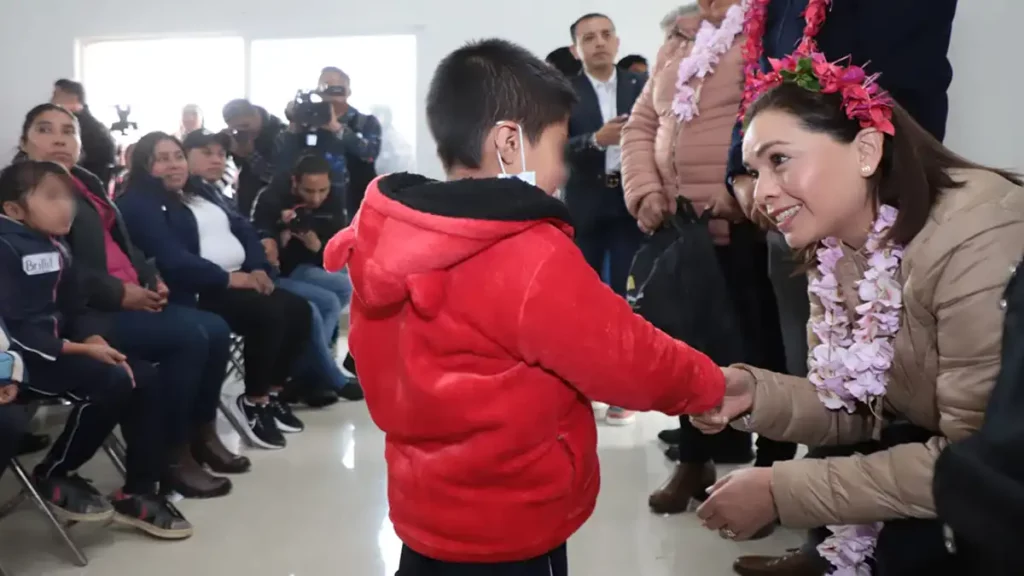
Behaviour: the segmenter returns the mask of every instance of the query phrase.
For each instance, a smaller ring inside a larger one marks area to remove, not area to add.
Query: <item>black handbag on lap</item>
[[[627,300],[636,312],[662,331],[704,353],[721,366],[744,361],[743,341],[732,300],[708,228],[708,214],[698,217],[691,203],[681,197],[677,202],[677,211],[660,230],[650,237],[635,255],[627,282]]]

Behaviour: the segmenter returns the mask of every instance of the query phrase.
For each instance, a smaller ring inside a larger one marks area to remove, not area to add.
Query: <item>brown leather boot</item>
[[[735,561],[733,568],[736,574],[743,576],[824,576],[829,568],[828,563],[822,559],[809,556],[795,549],[783,556],[742,556]]]
[[[716,474],[714,466],[709,463],[704,464],[680,463],[669,480],[649,497],[649,505],[653,513],[662,514],[677,514],[685,512],[689,506],[691,499],[704,500],[707,496],[706,491],[716,480]]]
[[[172,450],[172,460],[165,479],[162,483],[163,492],[176,492],[187,498],[211,498],[223,496],[229,493],[233,486],[229,479],[212,475],[195,460],[188,445],[181,445]]]
[[[197,462],[206,465],[214,472],[220,474],[239,474],[248,472],[251,468],[251,461],[246,457],[234,454],[224,445],[216,431],[215,422],[200,426],[195,435],[191,446],[192,454]]]

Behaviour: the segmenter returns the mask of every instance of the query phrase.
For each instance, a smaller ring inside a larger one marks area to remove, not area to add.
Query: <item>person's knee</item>
[[[26,408],[24,406],[13,404],[0,406],[0,442],[14,444],[28,429],[31,419]],[[0,466],[5,466],[7,463],[0,463]]]

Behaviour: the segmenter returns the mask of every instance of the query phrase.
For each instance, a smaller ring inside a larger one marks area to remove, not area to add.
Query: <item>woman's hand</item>
[[[256,290],[265,295],[269,295],[274,291],[275,287],[273,282],[265,271],[261,270],[257,270],[250,273],[251,277],[256,284]]]
[[[722,369],[726,382],[725,395],[721,406],[706,413],[690,417],[691,423],[699,430],[706,434],[713,435],[721,432],[734,420],[751,411],[753,403],[753,396],[755,381],[753,375],[743,369],[727,367]]]
[[[697,509],[697,515],[708,530],[717,530],[723,537],[736,540],[745,540],[750,538],[763,528],[775,521],[778,517],[771,486],[773,472],[771,468],[756,467],[736,471],[718,480],[708,491],[710,497]]]
[[[157,312],[161,310],[166,301],[158,292],[151,291],[136,284],[130,283],[123,283],[124,291],[121,304],[122,308],[126,310]]]
[[[232,272],[229,276],[229,288],[239,289],[258,290],[258,285],[251,274],[243,272]]]
[[[643,232],[647,234],[652,234],[661,227],[664,222],[666,216],[674,210],[675,204],[670,202],[662,192],[655,192],[644,197],[637,212],[638,225]]]

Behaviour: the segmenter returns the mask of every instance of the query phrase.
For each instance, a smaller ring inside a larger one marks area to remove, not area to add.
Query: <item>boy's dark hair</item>
[[[54,162],[46,161],[37,161],[25,159],[13,163],[0,172],[0,212],[3,212],[2,205],[8,202],[13,202],[22,206],[26,196],[33,190],[38,187],[47,175],[52,175],[57,177],[71,190],[73,183],[71,176],[63,166]]]
[[[576,35],[578,26],[585,21],[597,18],[603,18],[612,22],[611,18],[604,14],[594,12],[596,13],[589,13],[582,16],[572,23],[569,29],[571,41],[575,44],[577,40],[577,35]]]
[[[292,175],[295,180],[301,180],[304,175],[330,174],[331,170],[330,164],[323,156],[311,154],[307,154],[300,157],[293,167],[292,171]]]
[[[624,57],[618,62],[617,67],[624,69],[628,69],[635,64],[641,64],[648,67],[648,63],[647,59],[640,55],[633,55],[628,55]]]
[[[252,103],[245,99],[235,99],[227,103],[223,108],[222,113],[224,121],[226,122],[242,116],[246,116],[257,113],[256,107]]]
[[[55,82],[54,87],[65,93],[73,95],[78,99],[80,103],[85,104],[86,102],[84,87],[82,83],[68,79],[62,78]]]
[[[496,124],[502,121],[518,122],[527,140],[534,144],[547,127],[566,120],[577,98],[572,86],[562,74],[520,46],[502,39],[488,39],[467,44],[444,58],[438,66],[431,81],[427,97],[427,117],[429,128],[437,146],[437,153],[446,171],[457,165],[472,169],[480,169],[484,138]]]

